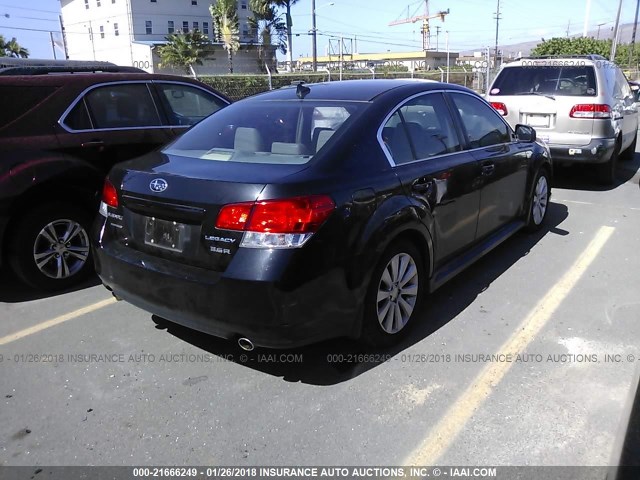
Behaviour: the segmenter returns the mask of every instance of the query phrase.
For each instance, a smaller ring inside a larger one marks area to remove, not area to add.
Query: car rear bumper
[[[553,160],[555,164],[604,163],[610,159],[615,147],[615,138],[609,139],[596,139],[592,141],[587,145],[582,146],[555,144],[548,144],[551,154]]]
[[[257,346],[272,348],[287,348],[300,346],[331,338],[354,335],[359,308],[354,295],[345,295],[347,288],[339,270],[334,270],[292,289],[283,287],[286,283],[273,280],[251,280],[232,278],[222,273],[176,263],[133,250],[110,246],[95,245],[94,252],[96,270],[104,285],[117,296],[140,308],[172,322],[212,335],[227,339],[246,337]],[[248,254],[258,254],[262,252],[254,250]]]

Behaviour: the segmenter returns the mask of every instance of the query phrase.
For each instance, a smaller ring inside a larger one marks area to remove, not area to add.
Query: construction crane
[[[430,36],[429,20],[437,18],[444,22],[445,16],[449,14],[451,10],[441,11],[434,15],[429,15],[428,0],[424,0],[424,14],[420,15],[416,15],[417,11],[411,16],[408,15],[409,7],[407,7],[407,17],[390,22],[388,25],[391,26],[410,23],[415,23],[421,20],[423,21],[421,29],[423,48],[425,51],[429,50]]]

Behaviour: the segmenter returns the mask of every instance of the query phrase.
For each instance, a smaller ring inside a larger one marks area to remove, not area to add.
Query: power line
[[[24,10],[33,11],[41,13],[52,13],[58,15],[60,14],[60,11],[53,11],[49,10],[35,9],[23,7],[14,6],[12,5],[0,4],[0,7],[4,7],[6,8]]]

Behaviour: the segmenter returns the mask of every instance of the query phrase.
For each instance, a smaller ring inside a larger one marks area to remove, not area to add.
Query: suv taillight
[[[508,112],[507,108],[505,104],[501,102],[491,102],[491,106],[503,116],[507,116]]]
[[[229,204],[222,207],[216,221],[216,228],[221,229],[241,231],[245,233],[240,246],[254,248],[293,248],[301,246],[309,239],[328,218],[335,208],[335,204],[330,197],[323,195],[308,196],[285,199]]]
[[[569,115],[571,118],[594,119],[608,119],[612,118],[611,113],[611,109],[609,105],[605,104],[578,104],[573,106],[571,110]]]

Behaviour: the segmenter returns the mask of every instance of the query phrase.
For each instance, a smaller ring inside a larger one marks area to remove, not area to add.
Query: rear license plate
[[[185,233],[185,225],[177,222],[164,220],[153,217],[147,217],[145,225],[145,236],[144,243],[148,245],[176,252],[182,252]]]
[[[537,127],[548,128],[549,126],[549,115],[527,115],[527,124],[533,127]]]

